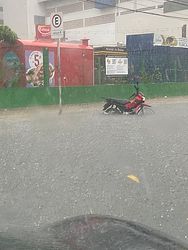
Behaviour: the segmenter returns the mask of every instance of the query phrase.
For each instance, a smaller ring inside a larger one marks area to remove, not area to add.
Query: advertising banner
[[[51,38],[51,26],[49,25],[36,25],[36,39],[39,40],[50,40]]]
[[[38,51],[27,50],[25,51],[25,55],[26,75],[26,86],[29,87],[35,87],[44,86],[44,81],[43,62],[43,53],[42,51]],[[55,72],[54,63],[54,52],[50,51],[49,52],[49,86],[54,86],[54,76]]]
[[[128,73],[128,58],[120,57],[106,57],[106,75],[127,75]]]
[[[156,34],[155,33],[154,38],[153,45],[156,46],[164,46],[175,47],[188,48],[188,38],[177,38],[174,36],[167,36]]]

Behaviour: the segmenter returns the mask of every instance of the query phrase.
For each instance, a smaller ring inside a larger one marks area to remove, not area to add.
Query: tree
[[[14,44],[18,38],[17,34],[11,30],[8,26],[1,25],[0,28],[0,41],[2,41],[10,44]]]

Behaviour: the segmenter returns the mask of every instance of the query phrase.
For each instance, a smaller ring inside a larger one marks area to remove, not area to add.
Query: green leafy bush
[[[18,38],[17,34],[13,31],[7,26],[1,25],[0,28],[0,41],[6,42],[7,43],[14,44]]]

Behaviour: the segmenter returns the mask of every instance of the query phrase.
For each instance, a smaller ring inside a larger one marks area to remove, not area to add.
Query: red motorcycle
[[[122,100],[111,98],[105,98],[106,100],[106,102],[103,107],[103,110],[105,114],[113,113],[124,114],[144,114],[146,111],[147,109],[147,112],[153,113],[151,106],[145,103],[145,97],[143,93],[139,91],[139,89],[138,84],[136,85],[134,85],[136,92],[131,96],[129,100]]]

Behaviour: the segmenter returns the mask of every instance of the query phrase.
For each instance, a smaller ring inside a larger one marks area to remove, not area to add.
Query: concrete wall
[[[182,33],[182,27],[184,24],[188,24],[188,20],[186,21],[181,20],[177,19],[174,19],[163,17],[146,15],[141,13],[133,13],[135,14],[130,14],[118,16],[116,19],[116,40],[123,40],[126,34],[128,35],[131,34],[153,33],[154,33],[166,35],[173,35],[179,38],[181,37]],[[124,23],[124,25],[121,24]]]
[[[6,108],[27,107],[31,106],[52,105],[57,105],[59,98],[58,92],[58,88],[13,88],[5,89],[1,88],[0,91],[0,109]],[[102,102],[104,97],[128,98],[134,90],[133,86],[129,84],[123,85],[119,85],[102,85],[98,86],[78,87],[68,87],[62,88],[62,96],[63,104],[78,104],[83,103]],[[147,98],[151,98],[169,96],[183,96],[188,95],[188,83],[179,83],[173,84],[167,83],[169,84],[150,84],[140,85],[140,88]]]
[[[35,29],[34,16],[45,16],[45,8],[44,10],[43,6],[38,4],[38,0],[27,0],[27,5],[28,21],[28,37],[26,38],[30,39],[34,39],[36,34]]]
[[[188,9],[188,0],[180,0],[176,1],[166,1],[164,5],[164,12],[167,13],[171,12],[176,11],[187,9]]]
[[[72,0],[57,1],[49,0],[50,1],[45,1],[46,15],[49,16],[51,12],[55,10],[55,8],[63,12],[64,16],[65,28],[68,21],[70,23],[74,21],[79,20],[77,28],[75,25],[66,28],[66,36],[68,40],[80,40],[84,36],[91,38],[91,44],[95,45],[115,45],[119,42],[125,42],[125,34],[156,33],[167,35],[174,35],[181,38],[181,29],[183,25],[187,23],[187,21],[176,19],[146,14],[132,12],[131,10],[134,10],[163,15],[163,8],[164,0],[151,1],[149,0],[118,0],[117,2],[118,8],[111,7],[103,9],[96,9],[94,3],[85,1],[79,2]],[[92,24],[92,18],[96,18],[96,23],[102,15],[108,15],[110,14],[114,14],[114,21],[101,24],[97,23]],[[173,16],[187,17],[187,12],[185,11],[184,11],[170,13]],[[45,20],[49,23],[49,17]],[[81,18],[83,21],[79,22]]]
[[[55,11],[56,7],[58,11],[62,11],[64,16],[64,24],[66,32],[66,36],[67,40],[79,40],[84,37],[91,38],[91,44],[96,46],[105,45],[115,45],[119,42],[125,42],[125,34],[133,34],[154,32],[166,35],[174,35],[181,38],[181,29],[184,24],[188,24],[187,20],[174,19],[139,13],[140,12],[134,13],[130,10],[144,11],[159,14],[163,14],[163,6],[164,0],[117,0],[118,7],[109,7],[102,9],[95,8],[95,4],[91,1],[63,0],[0,0],[0,5],[2,3],[4,10],[4,23],[9,26],[23,39],[34,39],[35,35],[35,28],[34,17],[35,15],[42,16],[46,16],[46,23],[48,24],[50,20],[49,19],[50,13]],[[187,17],[188,11],[186,10],[176,12],[171,12],[170,15],[176,16]]]
[[[115,8],[97,9],[95,8],[95,4],[91,2],[85,2],[87,1],[79,2],[74,0],[66,1],[48,1],[45,6],[46,6],[46,16],[47,14],[46,22],[47,24],[51,23],[49,17],[51,12],[55,11],[56,7],[58,11],[63,11],[64,25],[66,32],[66,40],[71,41],[79,40],[85,37],[89,38],[91,44],[96,46],[99,45],[115,45]]]
[[[3,24],[4,23],[3,10],[3,0],[0,0],[0,24]]]
[[[148,8],[152,11],[156,12],[156,8],[163,5],[164,0],[153,1],[147,0],[118,0],[116,4],[120,7],[108,7],[103,9],[99,9],[95,8],[95,3],[88,1],[79,2],[75,0],[61,0],[57,1],[49,0],[50,1],[45,1],[46,15],[49,16],[51,12],[58,8],[58,10],[63,12],[64,16],[65,27],[66,33],[66,38],[69,40],[80,40],[84,35],[91,39],[91,44],[96,45],[115,45],[119,42],[124,42],[124,38],[126,30],[127,24],[132,30],[132,18],[134,14],[127,10],[147,10]],[[74,26],[66,27],[67,22],[71,23],[71,22],[82,19],[83,21],[78,23],[79,27]],[[125,22],[124,17],[128,11],[129,20]],[[113,15],[113,19],[110,22],[109,15]],[[101,24],[100,25],[100,21],[101,17],[105,23]],[[49,17],[45,20],[49,23]],[[144,31],[146,27],[143,27],[143,33]],[[160,12],[162,12],[162,6]],[[145,25],[147,26],[147,22]],[[142,27],[140,24],[140,28]]]
[[[125,34],[129,34],[156,33],[166,35],[173,35],[179,38],[182,36],[182,27],[184,24],[188,24],[188,20],[187,17],[188,11],[186,10],[179,11],[170,13],[163,13],[163,8],[161,8],[164,1],[150,1],[150,6],[147,0],[142,1],[138,1],[137,10],[155,14],[158,15],[154,15],[137,12],[138,13],[133,13],[126,11],[120,13],[116,18],[116,40],[124,40]],[[168,16],[185,18],[185,20],[177,18],[172,18],[168,17],[156,16],[159,15],[166,15]],[[146,7],[141,8],[141,3],[148,6],[148,11]]]
[[[27,38],[28,36],[28,27],[27,8],[27,0],[19,0],[19,3],[18,1],[4,0],[3,3],[4,20],[4,24],[7,25],[13,30],[17,33],[20,38]]]
[[[38,0],[17,0],[19,1],[11,0],[3,0],[2,4],[3,8],[4,24],[9,26],[10,28],[16,32],[21,39],[34,39],[35,35],[34,15],[41,15],[45,16],[45,14],[44,10],[42,6],[38,5]]]

